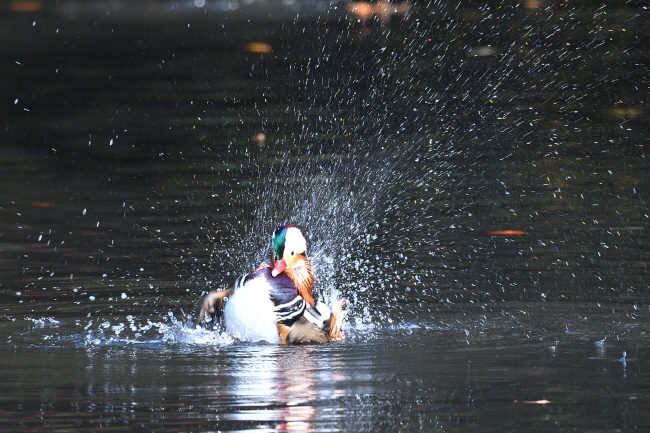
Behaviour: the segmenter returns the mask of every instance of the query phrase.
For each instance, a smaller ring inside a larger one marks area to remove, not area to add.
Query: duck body
[[[236,282],[223,308],[224,327],[227,332],[238,339],[248,341],[266,341],[270,343],[281,343],[277,327],[278,317],[275,308],[279,305],[288,303],[298,296],[298,291],[294,283],[287,274],[283,273],[275,277],[271,275],[272,269],[269,265],[239,278]]]
[[[291,225],[276,228],[272,238],[272,250],[269,262],[263,264],[256,270],[237,279],[233,288],[219,292],[213,291],[203,296],[199,302],[198,323],[204,324],[208,316],[221,320],[221,324],[227,333],[240,340],[253,342],[260,341],[287,344],[322,343],[341,337],[342,317],[343,319],[342,301],[337,302],[333,311],[324,304],[315,300],[315,282],[311,266],[305,254],[306,243],[299,229]]]

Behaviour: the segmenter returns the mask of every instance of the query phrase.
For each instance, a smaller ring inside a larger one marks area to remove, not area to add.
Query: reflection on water
[[[228,389],[233,395],[237,395],[243,408],[231,414],[225,414],[223,419],[235,421],[254,421],[270,423],[270,427],[282,430],[295,430],[308,429],[328,415],[321,414],[317,402],[337,399],[345,396],[345,391],[339,387],[346,378],[341,371],[342,363],[315,350],[264,346],[245,349],[245,353],[237,354],[239,360],[230,373],[230,381]]]

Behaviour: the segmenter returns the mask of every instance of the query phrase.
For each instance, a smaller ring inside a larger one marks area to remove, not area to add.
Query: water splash
[[[61,323],[60,321],[55,319],[51,317],[47,317],[37,318],[26,317],[25,319],[33,323],[35,328],[53,328],[58,327]]]
[[[256,178],[237,200],[248,205],[236,230],[240,240],[232,245],[231,257],[242,257],[243,272],[253,269],[268,256],[269,235],[276,226],[292,222],[301,227],[308,241],[308,255],[313,264],[319,296],[330,303],[339,296],[348,300],[349,320],[359,329],[370,324],[391,323],[396,319],[397,302],[391,293],[392,281],[401,278],[397,271],[407,259],[401,250],[403,238],[411,237],[412,230],[423,230],[431,236],[431,218],[436,214],[427,203],[434,204],[436,196],[445,192],[445,186],[455,178],[449,175],[454,168],[453,157],[457,154],[450,143],[423,139],[419,142],[407,143],[397,141],[357,145],[351,152],[331,153],[309,149],[300,155],[285,153],[274,159],[264,159],[255,163]],[[428,192],[423,198],[422,191]]]
[[[84,323],[79,321],[71,328],[66,326],[57,334],[48,333],[40,338],[34,335],[32,345],[71,343],[75,346],[90,349],[102,347],[133,348],[151,349],[155,350],[170,349],[176,352],[185,348],[191,350],[197,346],[204,347],[225,348],[237,342],[235,338],[223,332],[197,326],[191,316],[183,316],[178,318],[171,312],[157,318],[126,316],[94,319],[90,319]],[[393,326],[380,328],[376,326],[365,324],[357,325],[351,324],[346,331],[346,341],[353,341],[365,340],[377,337],[380,330],[394,334],[405,332],[410,332],[410,326]],[[45,331],[40,327],[35,327],[34,330]],[[257,344],[266,344],[262,342]]]
[[[190,318],[178,320],[171,311],[168,315],[153,320],[149,318],[136,318],[130,315],[122,318],[91,320],[84,326],[84,331],[77,336],[78,344],[85,347],[122,346],[141,346],[149,348],[157,348],[173,345],[212,345],[219,346],[231,344],[234,340],[225,333],[215,332],[196,326]]]
[[[435,247],[437,233],[436,218],[458,205],[450,198],[466,176],[457,169],[473,165],[485,138],[478,131],[490,121],[481,108],[477,111],[475,99],[488,100],[493,91],[490,84],[498,73],[473,61],[465,68],[465,42],[457,43],[450,49],[447,34],[462,24],[456,23],[439,34],[417,20],[404,19],[394,28],[387,27],[366,37],[354,23],[340,22],[337,33],[348,37],[330,38],[332,22],[319,20],[313,34],[314,45],[305,46],[292,61],[285,114],[296,120],[276,121],[279,113],[256,108],[264,129],[263,140],[256,143],[265,148],[245,151],[253,161],[241,168],[241,182],[246,185],[231,203],[244,208],[233,222],[231,244],[217,240],[211,268],[221,267],[225,258],[234,259],[236,272],[249,272],[268,256],[270,232],[278,225],[292,223],[301,226],[308,240],[308,254],[313,264],[320,296],[327,301],[339,296],[348,300],[349,320],[358,326],[401,321],[404,314],[404,292],[411,289],[403,282],[419,278],[408,273],[409,249]],[[297,24],[289,33],[289,44],[308,44],[303,27]],[[424,52],[438,56],[434,64],[422,61]],[[271,139],[270,126],[277,127],[278,139]],[[487,68],[490,72],[479,73],[476,68]],[[281,136],[286,126],[290,132],[288,136]],[[447,83],[439,77],[455,77]],[[449,18],[441,21],[449,26]]]
[[[162,350],[169,349],[175,352],[203,347],[226,348],[239,341],[226,333],[197,326],[190,315],[177,318],[172,312],[154,319],[145,317],[137,318],[132,316],[91,319],[84,323],[78,321],[72,328],[64,327],[58,335],[48,334],[34,340],[39,342],[31,345],[45,345],[71,343],[77,347],[92,349],[103,347],[128,348],[138,348],[152,350]],[[407,335],[443,332],[456,335],[460,338],[465,335],[462,329],[449,326],[442,326],[428,322],[406,322],[398,324],[376,323],[362,323],[356,320],[356,323],[349,323],[346,329],[343,344],[361,342],[376,339],[400,339]],[[266,344],[264,341],[254,344]],[[34,329],[43,331],[42,327]]]

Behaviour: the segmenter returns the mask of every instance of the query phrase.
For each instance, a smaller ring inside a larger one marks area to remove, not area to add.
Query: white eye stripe
[[[285,252],[288,248],[288,250],[295,254],[296,253],[303,254],[306,249],[306,242],[301,232],[298,228],[294,227],[289,227],[286,232],[285,245]]]

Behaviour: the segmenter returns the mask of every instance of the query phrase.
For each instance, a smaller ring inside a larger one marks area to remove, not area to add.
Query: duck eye
[[[291,251],[291,256],[294,256],[294,251]]]

